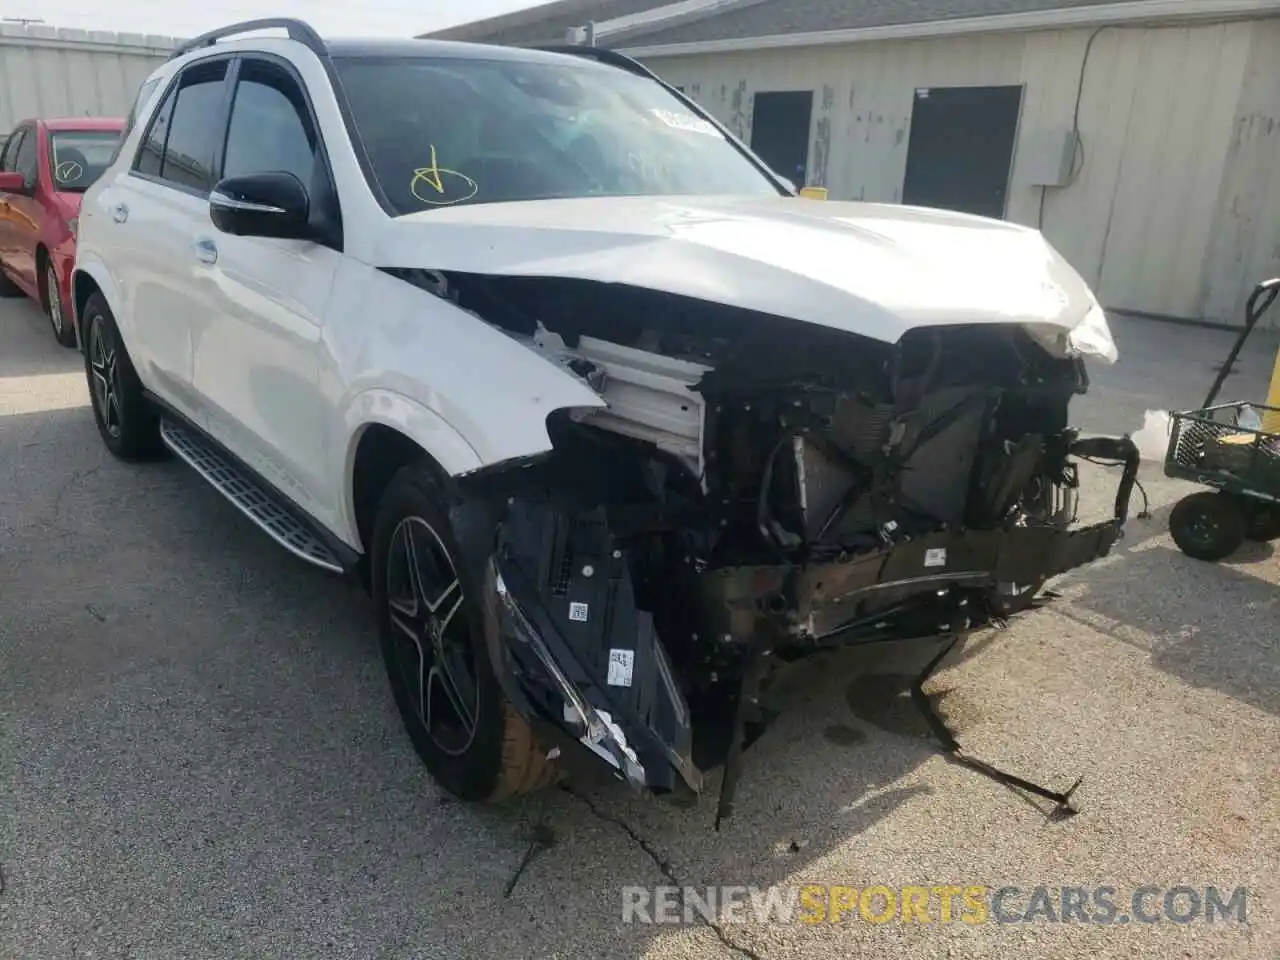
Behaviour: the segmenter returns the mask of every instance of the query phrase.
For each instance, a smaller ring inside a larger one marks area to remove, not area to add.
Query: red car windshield
[[[49,157],[51,177],[56,191],[83,192],[106,170],[112,160],[119,136],[117,131],[62,130],[51,132],[49,140]]]

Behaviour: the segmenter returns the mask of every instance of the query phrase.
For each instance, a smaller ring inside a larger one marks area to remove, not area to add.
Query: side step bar
[[[236,506],[240,511],[289,552],[308,563],[332,573],[344,573],[343,566],[332,550],[312,531],[248,474],[205,442],[198,434],[165,417],[161,424],[161,438],[168,448]]]

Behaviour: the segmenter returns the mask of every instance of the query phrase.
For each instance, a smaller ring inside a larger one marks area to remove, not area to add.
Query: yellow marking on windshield
[[[436,149],[433,143],[430,147],[431,153],[431,167],[415,171],[416,175],[420,176],[433,186],[438,193],[443,194],[444,188],[439,169]]]
[[[436,148],[431,144],[431,166],[416,168],[410,186],[411,191],[416,199],[427,205],[451,205],[466,201],[475,196],[479,188],[477,182],[463,173],[439,166]],[[424,195],[425,189],[424,184],[434,191],[434,195]],[[448,196],[454,192],[457,196]]]

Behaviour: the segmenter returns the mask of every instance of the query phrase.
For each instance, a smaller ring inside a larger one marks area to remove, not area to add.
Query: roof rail
[[[196,49],[213,46],[217,41],[238,34],[247,33],[265,29],[282,28],[287,31],[289,38],[303,44],[319,57],[323,59],[328,56],[328,51],[322,38],[311,26],[302,20],[291,18],[267,18],[232,24],[200,35],[181,44],[170,56],[170,60],[180,57]]]
[[[602,63],[619,68],[631,73],[651,79],[659,79],[654,73],[637,60],[611,49],[591,46],[569,45],[550,45],[535,48],[544,52],[571,55],[595,60]]]

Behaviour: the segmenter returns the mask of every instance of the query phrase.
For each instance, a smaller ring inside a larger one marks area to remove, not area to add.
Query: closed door
[[[13,219],[16,214],[11,208],[11,202],[19,195],[11,192],[0,192],[0,268],[6,273],[12,275],[13,269],[10,264],[15,235]],[[0,172],[15,172],[16,158],[23,139],[27,134],[27,129],[20,127],[13,132],[6,141],[3,149],[0,153]]]
[[[212,258],[206,269],[216,290],[216,304],[195,332],[195,386],[208,413],[211,433],[309,514],[325,521],[337,515],[331,486],[317,471],[327,461],[323,454],[328,410],[318,388],[318,354],[325,309],[342,253],[316,241],[228,235],[212,229],[201,238]],[[315,211],[332,196],[331,179],[311,107],[295,74],[277,61],[247,57],[239,61],[219,179],[278,171],[292,173],[309,191]]]
[[[198,241],[212,231],[208,200],[212,185],[212,164],[225,114],[225,82],[230,61],[225,57],[188,66],[170,87],[150,123],[131,168],[98,197],[105,237],[117,248],[111,260],[119,264],[127,320],[126,343],[144,381],[188,417],[202,426],[207,418],[193,385],[193,330],[201,327],[215,308],[216,288]]]
[[[38,131],[33,127],[28,127],[13,152],[12,169],[23,175],[27,186],[26,191],[10,193],[3,196],[3,207],[0,212],[5,224],[4,257],[7,272],[30,292],[36,290],[36,249],[38,245],[41,214],[39,201],[35,198],[38,178]]]
[[[754,96],[751,148],[774,172],[794,182],[798,187],[806,185],[813,95],[811,91],[785,91],[781,92],[759,92]]]
[[[931,88],[915,92],[903,196],[904,204],[953,210],[995,218],[1004,218],[1022,96],[1021,86],[999,87]]]

